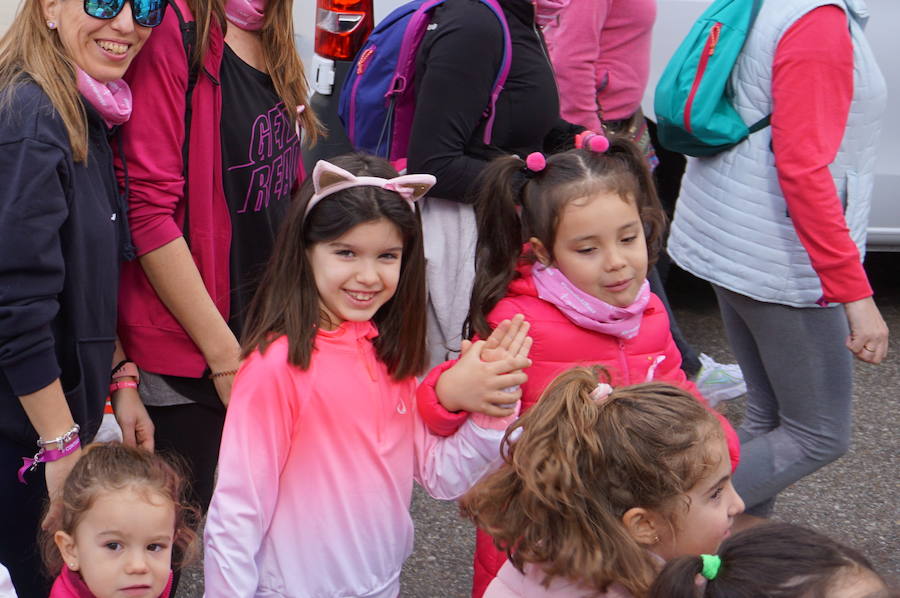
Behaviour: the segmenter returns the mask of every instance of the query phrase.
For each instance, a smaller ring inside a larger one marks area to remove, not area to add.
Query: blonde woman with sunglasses
[[[50,520],[63,480],[100,425],[107,393],[111,393],[129,442],[152,448],[152,426],[134,390],[135,372],[121,363],[121,350],[116,356],[116,309],[120,258],[131,253],[125,209],[114,174],[109,134],[131,116],[132,93],[121,77],[165,13],[165,0],[23,0],[11,27],[0,40],[0,219],[0,497],[0,562],[8,569],[20,598],[45,598],[50,586],[41,577],[36,538],[48,494],[51,499]]]

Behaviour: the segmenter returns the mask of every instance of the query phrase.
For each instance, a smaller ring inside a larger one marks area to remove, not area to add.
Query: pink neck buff
[[[572,322],[583,328],[624,339],[630,339],[637,335],[640,329],[643,313],[649,301],[650,294],[649,284],[645,279],[634,302],[626,307],[613,306],[579,289],[567,279],[563,273],[556,268],[535,263],[532,268],[532,275],[540,298],[553,304]]]
[[[132,109],[132,93],[127,83],[121,79],[104,83],[93,78],[81,69],[77,67],[77,86],[79,91],[102,117],[109,127],[122,124],[129,119]]]
[[[227,20],[243,30],[252,31],[257,31],[262,28],[264,19],[267,0],[227,0],[225,8]]]

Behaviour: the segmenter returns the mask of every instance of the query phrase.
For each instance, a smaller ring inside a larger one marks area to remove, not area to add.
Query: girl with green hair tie
[[[812,530],[785,523],[777,523],[754,527],[725,541],[716,555],[685,556],[669,561],[650,589],[648,598],[892,598],[900,595],[896,589],[890,589],[863,555]]]

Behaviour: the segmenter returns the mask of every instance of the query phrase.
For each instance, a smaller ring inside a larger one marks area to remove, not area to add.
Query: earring
[[[77,567],[77,564],[75,563],[68,563],[69,568],[74,571]]]
[[[654,545],[660,542],[660,538],[657,534],[655,537],[654,535],[653,543]]]
[[[56,28],[57,24],[53,21],[49,20],[46,23],[47,27],[51,30],[57,29]]]

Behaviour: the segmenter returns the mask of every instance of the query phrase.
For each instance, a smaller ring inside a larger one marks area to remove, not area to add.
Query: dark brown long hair
[[[757,526],[737,534],[723,542],[718,553],[722,563],[715,578],[698,586],[696,579],[703,569],[703,562],[699,556],[685,556],[674,559],[667,564],[650,589],[649,598],[821,598],[839,595],[828,591],[840,584],[844,575],[864,575],[868,573],[879,578],[866,558],[854,549],[844,546],[813,530],[785,523],[774,523]],[[897,592],[885,588],[867,598],[885,598],[898,596]]]
[[[72,536],[85,514],[93,505],[100,493],[133,487],[143,492],[159,495],[172,502],[175,513],[173,567],[177,569],[193,560],[198,553],[196,526],[200,520],[199,511],[187,502],[186,483],[180,467],[168,459],[143,449],[132,447],[117,442],[107,443],[94,443],[87,447],[65,481],[62,492],[62,514],[59,529]],[[42,554],[48,575],[57,576],[63,564],[61,556],[54,542],[54,534],[58,529],[44,531],[41,537]]]
[[[272,80],[277,94],[284,104],[291,123],[299,121],[310,142],[314,142],[322,128],[315,114],[308,104],[308,91],[304,68],[296,47],[293,23],[293,0],[269,0],[260,34],[260,40],[267,71]],[[209,45],[210,31],[215,24],[224,31],[228,26],[224,11],[225,0],[186,0],[196,23],[196,42],[191,61],[191,68],[200,68],[203,64]],[[306,107],[298,117],[295,108],[298,106]]]
[[[636,205],[647,237],[648,260],[651,265],[655,263],[665,229],[665,216],[658,199],[651,174],[641,153],[633,143],[623,138],[612,139],[609,149],[603,153],[580,150],[572,150],[549,157],[543,170],[535,173],[524,170],[524,161],[516,157],[497,158],[482,172],[475,186],[478,190],[475,201],[478,238],[476,249],[476,272],[464,338],[475,334],[486,338],[491,332],[486,316],[506,293],[509,283],[517,276],[516,267],[520,259],[534,263],[534,255],[521,256],[522,245],[531,237],[539,239],[550,254],[551,259],[560,213],[569,202],[598,192],[611,192]]]
[[[621,519],[630,508],[641,507],[659,512],[677,530],[680,516],[685,512],[686,493],[713,468],[718,465],[714,441],[724,437],[717,419],[687,391],[666,383],[650,383],[618,388],[599,404],[590,396],[603,372],[602,368],[578,368],[566,371],[553,380],[536,404],[508,430],[503,442],[504,465],[484,478],[460,501],[462,513],[493,537],[496,547],[507,552],[513,564],[521,570],[526,562],[539,565],[549,580],[555,576],[578,581],[600,593],[612,583],[619,583],[636,596],[644,596],[655,575],[655,566],[647,551],[627,531]]]
[[[400,380],[418,374],[424,369],[426,361],[425,342],[426,315],[425,308],[425,263],[419,217],[397,193],[370,186],[349,188],[334,193],[316,205],[304,219],[305,208],[314,192],[311,176],[297,192],[277,238],[272,256],[248,310],[242,344],[244,358],[256,349],[263,352],[274,339],[282,335],[287,337],[289,345],[288,359],[291,364],[304,369],[309,367],[321,315],[320,301],[308,252],[314,245],[335,239],[359,224],[385,219],[396,226],[404,241],[398,286],[394,296],[378,309],[372,320],[380,332],[374,341],[377,354],[395,380]],[[388,178],[397,177],[397,172],[385,160],[362,154],[347,154],[329,161],[355,175]]]

